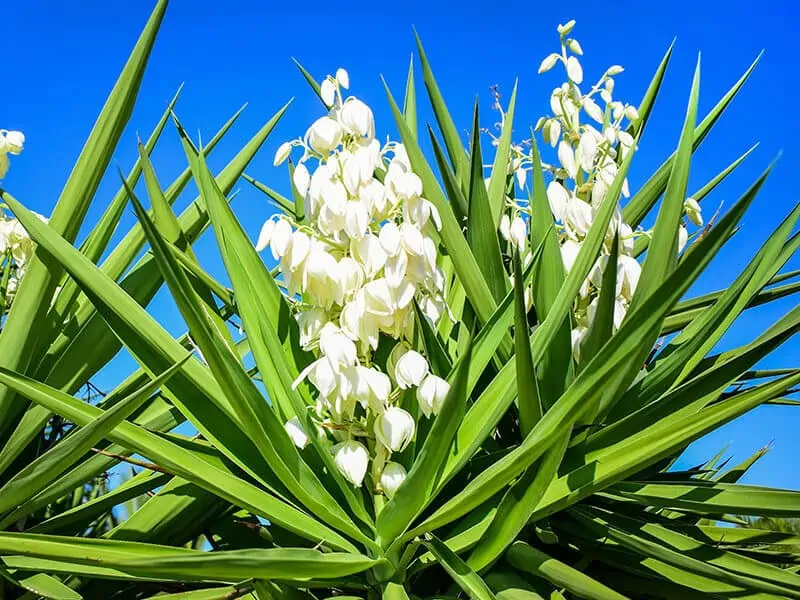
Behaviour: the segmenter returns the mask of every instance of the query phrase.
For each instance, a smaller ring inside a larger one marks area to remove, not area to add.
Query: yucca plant
[[[0,337],[0,597],[224,599],[361,597],[582,598],[800,598],[795,535],[764,519],[754,529],[740,516],[794,518],[800,515],[800,493],[737,483],[761,453],[728,470],[717,458],[688,471],[671,468],[689,443],[764,403],[785,402],[800,381],[800,369],[754,370],[760,360],[796,334],[800,317],[797,306],[746,345],[718,353],[718,341],[747,308],[796,293],[795,273],[779,273],[798,248],[797,207],[780,223],[728,289],[689,299],[686,294],[731,237],[770,171],[766,170],[726,213],[703,227],[699,203],[746,158],[745,154],[691,195],[686,192],[691,156],[750,75],[754,65],[698,124],[699,68],[695,75],[678,148],[629,200],[626,179],[653,108],[671,53],[669,49],[638,107],[612,100],[614,66],[584,95],[573,21],[558,28],[562,51],[544,58],[540,72],[562,63],[568,76],[528,142],[513,143],[516,93],[501,112],[502,128],[487,172],[477,109],[467,149],[451,118],[420,43],[419,58],[438,130],[427,127],[434,161],[422,152],[412,69],[401,109],[386,89],[401,141],[379,145],[370,108],[345,93],[351,82],[343,69],[319,83],[301,67],[323,105],[320,118],[302,138],[279,145],[276,165],[293,153],[291,193],[285,196],[243,173],[287,107],[281,108],[215,177],[205,161],[236,115],[202,148],[189,139],[170,104],[99,221],[79,246],[75,239],[129,117],[166,4],[160,0],[96,124],[47,223],[5,189],[0,196],[37,247],[21,274]],[[281,212],[267,221],[254,245],[229,206],[231,190],[242,177],[267,194]],[[166,187],[159,181],[148,156],[171,119],[182,141],[189,167]],[[93,376],[124,348],[141,366],[100,399],[86,396]],[[165,282],[185,321],[188,332],[176,340],[145,308]],[[191,245],[211,225],[229,281],[218,281],[203,268]],[[129,202],[139,220],[115,248],[108,245]],[[200,194],[180,216],[170,207],[193,178]],[[122,463],[138,470],[118,486],[107,486],[103,475]],[[536,135],[557,148],[558,164],[543,164]],[[4,283],[18,265],[7,251]],[[657,213],[652,231],[639,227],[653,210]],[[141,178],[150,210],[134,191]],[[699,228],[690,236],[684,218]]]

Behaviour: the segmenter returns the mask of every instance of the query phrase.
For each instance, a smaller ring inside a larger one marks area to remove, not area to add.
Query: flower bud
[[[685,226],[681,224],[679,228],[678,235],[678,253],[682,252],[688,242],[688,232]]]
[[[349,98],[342,107],[339,113],[339,121],[346,132],[359,137],[366,137],[371,140],[374,136],[374,119],[372,111],[366,104],[355,98]]]
[[[578,146],[576,154],[579,162],[583,170],[587,173],[591,173],[597,151],[597,143],[593,134],[587,131],[582,134]]]
[[[340,86],[346,89],[350,88],[349,87],[349,74],[345,69],[341,67],[337,69],[335,77]]]
[[[316,120],[309,129],[306,136],[309,145],[316,151],[323,154],[328,153],[339,145],[342,135],[342,128],[340,124],[326,115]]]
[[[570,199],[570,194],[558,181],[552,181],[548,184],[547,191],[547,197],[550,208],[556,220],[563,222],[566,216],[567,205]]]
[[[575,20],[569,20],[566,24],[562,25],[558,25],[557,30],[561,36],[565,36],[569,34],[575,26],[576,22]]]
[[[273,256],[276,260],[284,256],[287,250],[292,237],[292,228],[288,221],[284,219],[279,219],[275,224],[274,229],[272,230],[270,242]]]
[[[581,66],[578,60],[575,56],[570,56],[567,60],[567,73],[570,80],[577,84],[582,83],[583,79],[583,71]]]
[[[543,59],[539,67],[538,72],[540,74],[544,73],[552,69],[560,58],[560,55],[556,53],[552,53]]]
[[[438,414],[442,406],[449,391],[450,387],[447,381],[433,374],[428,374],[417,389],[416,394],[420,409],[426,417]]]
[[[285,142],[280,145],[275,154],[273,162],[273,166],[277,167],[285,161],[288,157],[292,149],[292,142]]]
[[[389,407],[375,420],[374,430],[377,440],[381,443],[389,450],[393,452],[401,452],[413,438],[415,431],[415,424],[412,415],[403,409],[398,407]]]
[[[598,123],[602,124],[604,120],[604,115],[603,111],[599,106],[592,98],[587,96],[583,100],[582,104],[585,111],[592,119]]]
[[[309,438],[298,417],[293,417],[285,423],[285,429],[295,446],[302,450],[309,444]]]
[[[622,66],[618,65],[613,65],[607,69],[606,74],[610,76],[614,76],[619,74],[623,72],[624,68]]]
[[[340,328],[331,323],[327,323],[320,331],[320,338],[319,345],[321,353],[326,356],[332,367],[335,371],[342,367],[354,366],[357,362],[357,351],[355,345],[352,340],[341,331]]]
[[[699,227],[703,225],[703,220],[699,204],[694,198],[687,198],[684,204],[684,210],[690,221]]]
[[[16,155],[22,152],[24,144],[25,138],[24,134],[19,131],[6,131],[4,137],[2,147],[2,152]]]
[[[334,83],[328,77],[321,83],[320,90],[320,95],[323,101],[327,107],[331,107],[335,101],[336,88]]]
[[[394,462],[390,462],[385,465],[380,478],[380,485],[386,495],[389,499],[393,498],[395,493],[407,476],[407,471],[401,464]]]
[[[344,477],[351,483],[357,487],[360,487],[366,474],[369,460],[369,454],[367,448],[362,444],[353,440],[349,440],[337,444],[333,449],[335,464]]]
[[[627,105],[624,110],[624,115],[631,121],[636,121],[639,117],[638,111],[635,106],[631,105]]]
[[[570,51],[577,55],[583,55],[582,47],[576,39],[568,39],[566,44]]]

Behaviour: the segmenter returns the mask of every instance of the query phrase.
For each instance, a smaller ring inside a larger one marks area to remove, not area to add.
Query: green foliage
[[[728,598],[800,598],[800,493],[738,483],[766,449],[727,469],[721,455],[692,470],[674,471],[675,461],[690,443],[764,403],[795,404],[800,367],[756,371],[757,363],[800,330],[800,308],[795,307],[747,344],[714,354],[721,337],[749,308],[798,293],[797,272],[779,273],[798,250],[797,207],[778,225],[729,288],[695,298],[685,295],[736,231],[770,171],[765,173],[680,255],[677,250],[692,155],[747,79],[754,64],[697,126],[698,65],[677,150],[624,207],[621,214],[634,226],[657,210],[653,235],[636,240],[632,256],[642,257],[642,277],[625,320],[615,325],[614,289],[618,278],[619,231],[613,235],[593,321],[576,358],[570,338],[576,298],[604,248],[635,152],[623,158],[570,269],[564,269],[538,145],[530,147],[529,234],[519,247],[498,236],[501,214],[513,195],[512,134],[517,102],[515,86],[487,179],[477,108],[469,148],[465,149],[418,38],[420,70],[438,131],[428,125],[433,161],[422,152],[413,60],[409,68],[402,111],[389,92],[389,103],[411,164],[443,222],[437,238],[452,312],[463,322],[434,327],[414,303],[418,347],[450,387],[439,413],[417,430],[417,439],[401,454],[409,473],[392,498],[351,485],[338,469],[325,442],[315,435],[299,450],[283,426],[292,417],[313,433],[314,390],[294,382],[318,351],[301,347],[285,283],[268,271],[238,220],[227,196],[242,176],[299,222],[308,208],[296,191],[288,198],[243,173],[287,108],[281,108],[215,177],[205,160],[236,116],[203,148],[196,147],[169,106],[105,212],[82,245],[74,241],[128,120],[167,2],[160,0],[104,107],[47,224],[5,189],[0,196],[39,247],[0,332],[0,598],[308,599],[338,597],[519,599]],[[171,115],[186,154],[187,169],[164,189],[149,158]],[[124,348],[140,366],[99,401],[87,394],[94,375]],[[187,333],[175,339],[145,308],[165,283],[186,325]],[[218,281],[206,271],[191,246],[210,225],[229,281]],[[629,132],[640,142],[664,76],[671,48],[655,73]],[[108,247],[126,203],[131,201],[139,221],[114,249]],[[750,153],[750,149],[692,196],[703,200]],[[171,206],[192,179],[200,195],[178,216]],[[124,467],[135,472],[115,488],[105,476]],[[142,175],[150,211],[132,191]],[[321,101],[325,90],[297,63]],[[190,437],[175,429],[187,421],[198,434]]]

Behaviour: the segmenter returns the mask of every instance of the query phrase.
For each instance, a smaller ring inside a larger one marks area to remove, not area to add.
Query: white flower
[[[293,417],[285,423],[285,429],[296,446],[302,450],[307,446],[310,440],[298,417]]]
[[[574,196],[567,205],[566,221],[572,230],[579,235],[586,235],[591,227],[593,220],[592,208],[590,204]]]
[[[565,221],[567,206],[570,199],[570,194],[558,181],[552,181],[548,184],[547,191],[547,197],[550,208],[554,216],[557,221]]]
[[[326,106],[330,107],[335,103],[336,88],[335,84],[329,79],[331,78],[327,78],[322,81],[320,88],[320,95],[322,99]]]
[[[527,234],[526,225],[524,221],[520,216],[515,217],[510,226],[509,237],[510,241],[515,245],[520,253],[524,252],[527,242]]]
[[[327,116],[323,116],[313,123],[307,132],[306,137],[307,143],[316,151],[323,154],[329,152],[339,145],[342,135],[342,126],[335,120]]]
[[[369,233],[360,239],[355,239],[351,241],[350,249],[353,256],[363,267],[367,277],[370,278],[383,268],[386,262],[387,254],[382,247],[378,237],[371,233]]]
[[[295,188],[300,196],[304,197],[308,189],[310,181],[310,175],[305,165],[301,163],[295,167],[293,175],[293,183]]]
[[[510,219],[509,214],[503,213],[500,222],[499,227],[499,231],[504,240],[509,240],[510,234]]]
[[[339,85],[347,90],[349,87],[349,74],[345,69],[341,67],[337,69],[335,77]]]
[[[415,424],[412,415],[400,407],[393,406],[386,409],[375,421],[374,430],[377,440],[381,443],[389,450],[393,452],[401,452],[413,438],[415,431]]]
[[[557,29],[558,33],[562,36],[566,36],[571,32],[577,22],[574,19],[569,21],[563,25],[558,25]]]
[[[353,440],[348,440],[338,444],[333,448],[335,464],[345,478],[356,487],[360,487],[366,474],[369,460],[369,454],[367,448],[362,444]]]
[[[288,157],[292,149],[292,142],[285,142],[280,145],[275,154],[273,162],[273,166],[277,167],[285,161]]]
[[[359,137],[365,137],[371,140],[374,136],[374,118],[371,109],[363,102],[351,96],[343,105],[339,113],[339,121],[346,132]]]
[[[678,236],[678,252],[682,252],[686,245],[688,241],[688,232],[685,226],[682,223],[679,227]]]
[[[591,97],[587,96],[582,100],[582,105],[587,114],[596,122],[602,124],[604,120],[604,115],[603,111],[595,101]]]
[[[606,73],[611,76],[617,75],[623,72],[624,70],[622,66],[618,65],[614,65],[608,68],[606,72]]]
[[[303,348],[307,348],[311,343],[317,339],[322,328],[328,321],[326,312],[322,309],[318,307],[312,307],[297,314],[296,319],[298,323],[299,331],[299,342]]]
[[[631,300],[638,284],[641,273],[641,266],[637,260],[630,256],[623,255],[618,257],[618,287],[621,287],[619,294],[629,301]]]
[[[568,142],[564,140],[559,142],[557,154],[560,162],[562,166],[566,171],[570,178],[574,178],[577,172],[577,170],[574,153],[572,148]]]
[[[582,83],[583,79],[583,71],[581,66],[578,60],[575,56],[570,56],[567,60],[566,67],[567,65],[567,73],[570,80],[577,84]]]
[[[284,255],[292,239],[292,228],[288,221],[284,219],[279,219],[276,223],[271,233],[270,242],[273,256],[276,260]]]
[[[574,359],[579,362],[580,360],[580,355],[581,345],[589,329],[585,327],[577,327],[571,331],[572,352]]]
[[[348,370],[346,375],[350,383],[352,395],[365,409],[369,408],[378,413],[385,411],[392,387],[390,377],[374,368],[370,368],[359,365]]]
[[[369,224],[369,216],[366,207],[359,201],[347,201],[344,216],[344,229],[350,238],[359,239],[364,236]]]
[[[387,462],[380,477],[380,485],[386,495],[389,499],[393,498],[395,493],[407,476],[407,471],[401,464],[394,462]]]
[[[624,113],[627,118],[631,121],[636,121],[639,117],[638,110],[633,105],[629,105],[625,107]]]
[[[593,134],[587,131],[581,135],[576,154],[581,166],[587,173],[591,172],[597,152],[597,143]]]
[[[384,250],[389,257],[394,257],[402,250],[402,238],[400,230],[396,223],[391,221],[384,224],[381,229],[378,236],[381,248]]]
[[[393,372],[394,378],[400,388],[403,389],[419,385],[428,373],[428,364],[425,358],[419,353],[406,347],[402,344],[398,344],[393,350],[390,355],[387,367],[391,364],[394,368],[389,370]]]
[[[556,119],[549,119],[543,129],[544,140],[549,143],[554,148],[559,141],[561,133],[561,127],[560,122]]]
[[[687,198],[684,204],[684,210],[690,221],[699,227],[703,225],[703,220],[699,204],[694,198]]]
[[[342,332],[340,328],[331,323],[327,323],[320,331],[319,340],[320,351],[329,361],[333,370],[336,371],[343,367],[354,366],[357,362],[357,351],[354,342]]]
[[[539,67],[538,72],[539,74],[544,73],[552,69],[560,58],[560,55],[557,53],[553,53],[544,58]]]
[[[23,149],[25,138],[24,134],[19,131],[4,131],[4,136],[0,137],[0,153],[7,154],[18,155]]]
[[[267,248],[270,244],[271,237],[275,227],[276,223],[271,217],[263,225],[260,231],[255,247],[258,253]]]
[[[560,247],[562,258],[564,264],[565,272],[568,273],[572,268],[580,250],[580,244],[572,240],[566,240]]]
[[[437,415],[441,409],[450,387],[447,381],[431,373],[427,375],[419,386],[416,391],[416,395],[419,406],[425,416]]]

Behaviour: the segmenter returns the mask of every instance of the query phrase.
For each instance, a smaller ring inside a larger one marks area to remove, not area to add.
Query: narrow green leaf
[[[506,195],[507,170],[512,158],[511,151],[511,139],[513,131],[513,121],[515,113],[515,109],[518,81],[515,81],[507,111],[503,115],[503,125],[492,168],[488,190],[488,197],[495,228],[499,226],[500,218]]]
[[[413,57],[413,53],[409,63],[403,109],[403,114],[408,128],[415,140],[418,138],[417,113],[416,96],[414,77]]]
[[[543,412],[537,379],[531,351],[528,328],[524,289],[525,284],[519,254],[515,252],[513,256],[515,318],[514,325],[515,358],[520,428],[524,437],[542,417]]]
[[[437,538],[431,534],[426,534],[423,544],[427,547],[458,586],[473,600],[495,600],[495,596],[484,581],[464,561]]]

